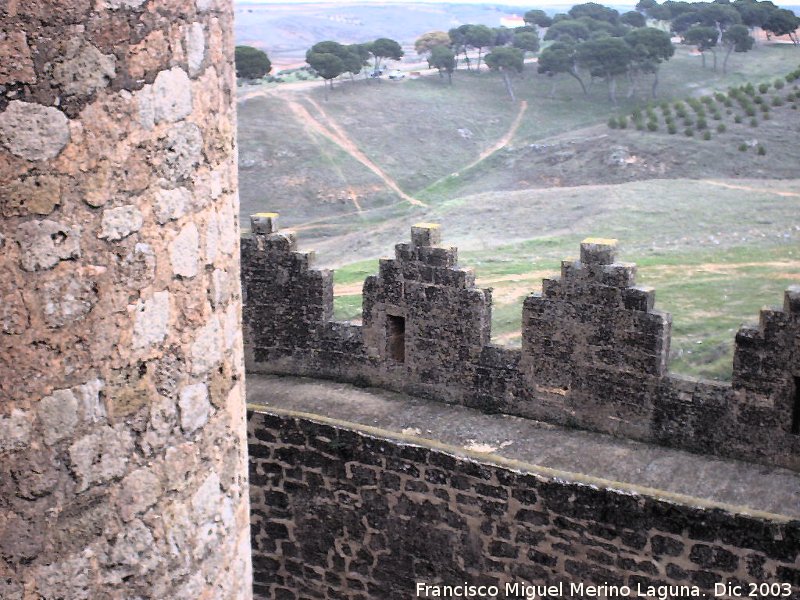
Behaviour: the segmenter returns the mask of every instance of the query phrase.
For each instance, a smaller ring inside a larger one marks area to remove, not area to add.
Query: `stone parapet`
[[[366,278],[363,290],[363,325],[332,323],[332,272],[313,270],[310,255],[296,253],[293,235],[274,230],[274,215],[266,234],[256,215],[252,235],[243,245],[243,284],[247,291],[245,317],[248,372],[309,375],[386,388],[437,400],[640,440],[707,454],[739,458],[800,470],[800,354],[799,289],[788,289],[783,309],[765,309],[758,328],[745,328],[737,335],[733,385],[686,380],[667,371],[672,317],[655,309],[655,290],[635,285],[636,264],[617,261],[617,240],[590,238],[581,243],[579,259],[563,260],[560,276],[544,280],[542,291],[526,297],[522,313],[522,349],[503,348],[491,344],[491,290],[477,288],[473,270],[459,266],[457,249],[441,245],[441,228],[425,222],[412,227],[411,242],[396,244],[394,258],[380,259],[378,273]]]
[[[459,444],[441,438],[445,415],[427,432],[413,401],[405,410],[383,398],[375,399],[381,408],[371,405],[366,392],[359,392],[358,404],[365,404],[375,426],[337,420],[346,410],[320,408],[317,416],[271,407],[249,404],[250,460],[252,487],[255,596],[264,600],[333,597],[351,600],[403,600],[419,596],[417,585],[438,586],[440,597],[464,597],[441,592],[445,585],[495,586],[499,589],[475,597],[584,599],[590,597],[706,597],[737,598],[754,590],[757,597],[797,597],[800,592],[800,523],[796,506],[787,506],[775,497],[777,513],[762,512],[657,489],[629,485],[498,456],[498,447],[471,452],[462,437],[469,434],[482,439],[483,429],[461,413],[448,421]],[[726,470],[735,482],[726,493],[740,493],[748,501],[759,495],[794,494],[797,475],[748,465],[740,471],[720,460],[676,456],[671,474],[667,456],[652,457],[648,468],[637,470],[637,476],[651,476],[663,469],[669,484],[696,493],[692,478],[698,472]],[[579,442],[560,438],[552,452],[538,450],[546,459],[572,453],[577,465],[583,464]],[[636,465],[648,449],[621,444],[604,459],[611,466],[623,455]],[[390,413],[395,426],[405,417],[419,426],[414,434],[386,430],[381,413]],[[739,480],[749,469],[760,471],[771,488],[762,494],[756,481]],[[314,404],[320,384],[306,381],[311,397],[289,405]],[[715,584],[738,585],[745,593],[720,592]],[[355,393],[337,390],[337,397]],[[259,393],[248,397],[258,403]]]

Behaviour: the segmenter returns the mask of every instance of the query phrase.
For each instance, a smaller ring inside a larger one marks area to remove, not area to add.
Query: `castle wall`
[[[429,595],[417,594],[417,584],[498,586],[498,598],[517,598],[670,597],[800,597],[800,521],[772,516],[746,516],[728,508],[694,506],[682,499],[667,499],[612,487],[577,482],[567,474],[512,468],[489,458],[475,459],[430,446],[409,443],[333,422],[289,415],[262,407],[248,413],[253,514],[254,589],[256,598],[290,600],[322,598],[402,600]],[[571,588],[571,584],[629,586],[631,593],[593,590]],[[506,585],[563,585],[552,592],[516,587],[509,594]],[[484,592],[470,595],[440,593],[438,597],[495,597]],[[715,584],[740,585],[739,592],[715,590]],[[753,591],[750,583],[774,586]]]
[[[582,243],[580,260],[564,260],[560,277],[544,280],[543,291],[526,297],[522,315],[522,349],[509,349],[490,344],[491,291],[477,288],[472,271],[457,264],[457,249],[440,246],[440,231],[437,225],[423,224],[412,228],[412,241],[396,245],[395,258],[381,260],[378,274],[365,279],[363,299],[363,326],[331,321],[333,291],[332,272],[313,269],[313,253],[297,252],[294,234],[279,231],[274,213],[254,217],[253,234],[243,241],[242,267],[247,372],[305,375],[374,386],[494,412],[510,414],[710,454],[800,469],[800,286],[787,290],[783,308],[762,310],[760,327],[743,327],[737,335],[732,385],[682,378],[668,373],[671,317],[654,309],[655,291],[635,285],[636,265],[616,261],[616,240],[589,239]]]
[[[250,597],[249,510],[247,490],[236,169],[232,7],[230,0],[11,0],[0,3],[0,597],[10,600],[24,598],[111,598],[240,599]]]

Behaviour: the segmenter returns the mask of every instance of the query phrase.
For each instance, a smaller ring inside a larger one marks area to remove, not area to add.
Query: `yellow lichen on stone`
[[[412,226],[412,227],[416,228],[425,229],[437,229],[441,228],[441,225],[437,223],[426,223],[422,222],[424,223],[417,223]]]
[[[616,247],[618,243],[618,240],[613,238],[601,238],[589,237],[582,240],[581,244],[585,244],[600,245]]]

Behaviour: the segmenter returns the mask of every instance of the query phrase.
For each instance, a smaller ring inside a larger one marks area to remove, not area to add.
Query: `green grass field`
[[[475,269],[479,286],[494,288],[493,338],[497,343],[519,345],[522,301],[526,295],[541,288],[541,279],[559,273],[561,259],[576,256],[581,239],[592,236],[616,237],[620,244],[619,260],[638,263],[638,283],[656,288],[657,309],[673,314],[672,371],[723,380],[730,377],[734,334],[742,323],[757,322],[761,306],[781,304],[785,287],[800,280],[800,179],[771,182],[740,180],[734,190],[716,183],[688,180],[658,180],[615,185],[483,194],[451,201],[425,217],[443,224],[444,243],[460,247],[459,262]],[[335,271],[337,319],[351,319],[360,317],[360,285],[366,276],[377,272],[377,259],[350,263]],[[400,222],[385,243],[386,250],[409,234]],[[475,215],[482,219],[481,238],[474,236]]]

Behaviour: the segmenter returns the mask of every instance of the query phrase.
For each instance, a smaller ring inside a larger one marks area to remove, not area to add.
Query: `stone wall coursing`
[[[504,594],[506,583],[564,585],[562,594],[535,596],[582,600],[597,594],[575,593],[569,583],[628,585],[634,594],[651,586],[694,586],[712,598],[715,582],[746,586],[748,582],[788,583],[789,598],[800,599],[800,521],[787,522],[737,514],[720,509],[696,508],[634,493],[596,487],[448,454],[442,451],[377,437],[340,426],[266,412],[248,412],[255,598],[278,600],[336,599],[406,600],[415,596],[415,583],[497,585],[503,598],[523,598]],[[672,598],[689,597],[686,592],[665,595]]]
[[[542,293],[531,294],[523,304],[521,350],[490,345],[491,291],[477,288],[472,270],[458,266],[456,248],[440,247],[439,226],[424,224],[412,228],[412,242],[397,245],[395,259],[381,259],[378,275],[366,278],[363,297],[363,326],[332,321],[332,272],[313,270],[313,253],[297,252],[294,234],[277,230],[276,214],[255,216],[251,236],[243,240],[242,257],[246,367],[248,371],[321,377],[384,388],[495,412],[511,414],[699,452],[800,469],[800,285],[786,290],[784,308],[763,310],[760,327],[745,327],[737,334],[733,385],[688,379],[668,374],[671,317],[654,309],[655,291],[635,285],[636,264],[616,262],[616,240],[588,239],[581,246],[581,259],[563,261],[561,276],[545,280]],[[399,353],[397,338],[402,337],[402,360]]]
[[[0,596],[4,599],[35,598],[248,598],[250,569],[238,236],[232,10],[231,0],[7,0],[0,3]]]

